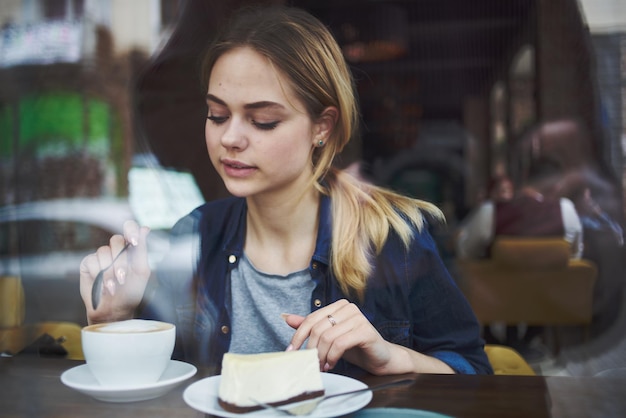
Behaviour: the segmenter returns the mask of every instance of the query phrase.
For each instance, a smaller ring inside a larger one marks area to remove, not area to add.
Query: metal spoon
[[[92,295],[91,293],[92,301],[92,306],[95,311],[99,304],[101,298],[103,285],[103,276],[106,271],[113,266],[114,262],[128,249],[131,244],[127,242],[123,248],[114,258],[110,265],[100,271],[97,275],[92,286]]]
[[[301,416],[308,415],[315,410],[320,403],[328,399],[341,396],[355,394],[368,391],[375,391],[394,387],[407,385],[415,382],[415,378],[409,378],[390,382],[372,386],[344,392],[325,395],[308,401],[298,402],[289,407],[287,404],[287,406],[277,407],[251,399],[260,406],[265,409],[274,411],[286,416]]]

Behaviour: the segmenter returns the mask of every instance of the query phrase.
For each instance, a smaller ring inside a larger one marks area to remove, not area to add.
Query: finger
[[[104,278],[104,286],[107,290],[111,296],[114,296],[116,292],[116,280],[112,277],[108,278]]]
[[[367,332],[372,326],[356,305],[351,303],[340,304],[341,307],[332,314],[327,315],[326,321],[321,321],[314,325],[307,343],[307,347],[317,347],[320,360],[320,366],[321,370],[326,371],[332,369],[348,350],[354,347],[365,343],[371,336]]]
[[[96,276],[100,270],[100,264],[96,253],[92,253],[84,257],[80,264],[79,270],[80,274],[80,279],[85,282],[89,284],[93,282]]]
[[[99,263],[99,272],[102,271],[103,283],[103,289],[107,289],[102,294],[102,302],[106,302],[106,295],[114,296],[117,290],[117,283],[123,283],[125,278],[123,273],[126,269],[126,258],[121,256],[125,246],[126,242],[122,235],[116,234],[111,237],[109,241],[109,246],[104,246],[99,248],[96,253]]]
[[[97,249],[95,254],[97,258],[98,269],[93,276],[95,278],[98,272],[107,268],[111,265],[113,258],[111,246],[102,246]]]
[[[334,315],[336,320],[336,325],[332,327],[320,336],[318,350],[325,354],[325,357],[319,356],[323,362],[323,370],[327,371],[335,367],[338,361],[350,350],[356,347],[360,347],[365,345],[374,337],[371,333],[372,329],[377,334],[373,327],[357,306],[353,304],[349,304],[344,307]]]
[[[126,272],[128,267],[127,255],[125,249],[127,242],[123,235],[115,235],[110,238],[111,258],[110,268],[112,271],[112,275],[105,273],[105,277],[112,279],[105,281],[105,285],[112,295],[115,291],[114,284],[110,282],[114,279],[120,284],[124,284],[126,276]],[[102,267],[106,269],[106,266]]]
[[[323,337],[330,335],[331,328],[336,327],[338,322],[334,315],[329,314],[325,317],[321,317],[315,324],[313,324],[309,333],[307,344],[307,348],[317,347],[319,351],[321,346],[320,342]],[[321,354],[319,358],[322,358]]]
[[[79,270],[80,274],[80,290],[81,296],[86,306],[91,306],[91,290],[94,280],[100,269],[100,265],[98,261],[97,253],[92,253],[83,258],[80,264]]]
[[[320,357],[321,370],[326,371],[332,370],[340,360],[352,349],[361,345],[366,335],[367,329],[363,329],[350,321],[340,326],[335,327],[327,332],[320,340],[320,345],[317,350],[325,355]]]
[[[120,258],[120,264],[116,266],[116,276],[119,282],[115,291],[119,294],[118,303],[128,306],[135,305],[140,301],[143,296],[146,284],[150,276],[151,272],[148,253],[147,238],[150,232],[150,228],[146,227],[138,227],[136,223],[128,221],[125,225],[125,236],[126,240],[130,245],[127,250]],[[128,240],[135,240],[137,245],[135,246]]]
[[[320,329],[322,328],[325,330],[321,331],[315,327],[313,330],[311,336],[307,342],[307,348],[317,348],[318,353],[320,370],[323,371],[328,371],[333,367],[336,362],[332,362],[329,355],[335,343],[344,333],[348,333],[350,330],[349,324],[343,323],[340,325],[333,326],[329,324],[327,325],[320,323]],[[340,357],[343,353],[342,351],[339,355]]]
[[[331,314],[343,306],[347,305],[349,303],[347,300],[343,299],[333,303],[310,314],[302,321],[291,340],[291,344],[295,349],[299,349],[306,339],[310,337],[313,326],[323,319],[327,321],[327,316]]]
[[[298,328],[302,323],[305,319],[305,317],[299,315],[291,314],[283,314],[283,318],[288,325],[294,329],[298,329]]]
[[[351,304],[347,304],[314,325],[311,331],[307,344],[307,348],[316,347],[320,361],[320,369],[324,371],[330,370],[343,355],[346,350],[351,347],[344,347],[344,344],[350,341],[345,338],[350,335],[361,319],[365,319],[361,314],[356,305]]]
[[[151,229],[147,227],[141,227],[134,221],[126,221],[124,224],[124,233],[125,241],[131,244],[131,248],[129,248],[128,255],[130,261],[130,265],[125,267],[132,269],[132,272],[142,277],[149,275],[149,261],[148,254],[147,237]],[[129,273],[129,271],[117,271],[123,281]]]
[[[124,237],[126,240],[128,242],[135,247],[139,245],[140,235],[140,227],[135,221],[129,220],[123,224]]]
[[[90,254],[84,258],[81,262],[79,270],[80,272],[80,284],[79,288],[82,299],[86,307],[88,318],[93,312],[93,293],[95,289],[95,280],[102,268],[108,264],[110,259],[110,247],[106,246],[102,246],[94,253]],[[104,296],[105,291],[100,294]]]

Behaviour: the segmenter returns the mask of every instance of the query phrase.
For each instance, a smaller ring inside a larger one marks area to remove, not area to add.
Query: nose
[[[247,142],[244,124],[239,120],[235,117],[231,117],[229,121],[226,123],[225,128],[222,134],[220,139],[221,143],[225,148],[234,149],[242,149],[246,147]]]

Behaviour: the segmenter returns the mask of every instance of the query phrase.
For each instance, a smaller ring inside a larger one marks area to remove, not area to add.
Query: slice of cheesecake
[[[253,354],[238,354],[226,353],[223,358],[221,375],[218,396],[219,405],[228,412],[242,413],[262,409],[258,406],[259,402],[277,406],[323,396],[324,390],[319,364],[317,349],[305,349],[296,351]]]

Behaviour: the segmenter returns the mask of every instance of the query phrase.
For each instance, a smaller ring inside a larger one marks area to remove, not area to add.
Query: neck
[[[264,271],[279,274],[285,274],[305,268],[308,264],[314,250],[317,235],[320,194],[313,187],[306,192],[278,202],[260,201],[254,198],[248,198],[248,205],[246,239],[244,249],[254,265]]]

